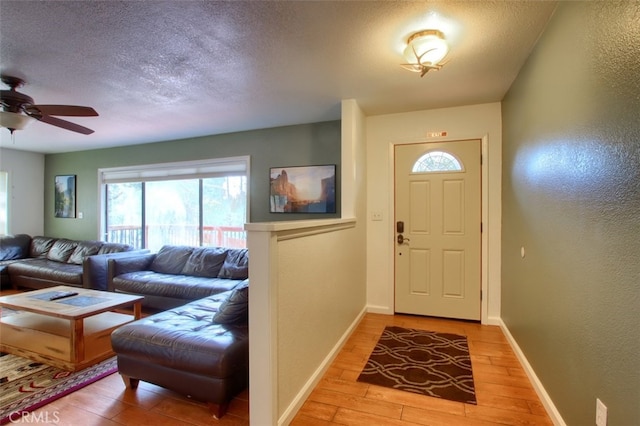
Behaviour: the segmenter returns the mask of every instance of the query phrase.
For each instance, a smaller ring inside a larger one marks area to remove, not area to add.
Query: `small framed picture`
[[[270,169],[270,213],[336,213],[336,165],[316,165],[313,166],[275,167]]]
[[[55,195],[54,199],[55,205],[55,217],[62,218],[76,218],[76,175],[59,175],[55,177]]]

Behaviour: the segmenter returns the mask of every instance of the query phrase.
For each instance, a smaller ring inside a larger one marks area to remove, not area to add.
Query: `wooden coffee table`
[[[141,303],[144,297],[64,286],[59,286],[0,297],[0,306],[10,308],[19,312],[0,317],[0,350],[9,353],[68,370],[76,371],[97,363],[114,355],[111,346],[110,338],[111,332],[122,325],[141,317]],[[60,292],[73,292],[77,295],[49,301],[51,296]],[[133,305],[133,315],[112,311]]]

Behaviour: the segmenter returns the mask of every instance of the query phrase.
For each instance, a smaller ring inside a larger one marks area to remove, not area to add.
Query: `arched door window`
[[[431,151],[421,156],[413,165],[412,172],[417,173],[446,172],[450,172],[463,171],[463,167],[459,160],[449,153],[441,151]]]

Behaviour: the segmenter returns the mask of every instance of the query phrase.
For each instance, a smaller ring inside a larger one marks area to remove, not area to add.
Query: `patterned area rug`
[[[477,404],[467,340],[465,336],[388,326],[383,332],[357,381],[470,404]]]
[[[117,371],[116,357],[113,357],[98,364],[76,372],[69,372],[24,358],[8,354],[0,353],[0,424],[20,422],[21,416]]]

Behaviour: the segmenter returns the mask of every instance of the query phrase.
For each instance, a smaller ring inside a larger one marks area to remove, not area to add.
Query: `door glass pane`
[[[425,154],[416,161],[412,168],[412,172],[417,173],[441,172],[458,171],[462,171],[463,168],[460,162],[451,154],[441,151],[433,151]]]
[[[106,185],[106,231],[105,240],[109,242],[128,244],[138,249],[143,248],[144,238],[142,223],[142,183],[136,182],[129,183],[118,183]]]
[[[246,248],[246,238],[244,227],[246,220],[246,176],[228,176],[203,179],[203,246],[216,246],[238,248]]]
[[[154,252],[158,251],[163,245],[183,245],[200,246],[199,227],[199,179],[190,179],[188,180],[178,180],[151,182],[146,182],[145,195],[145,214],[147,233],[147,248]]]

